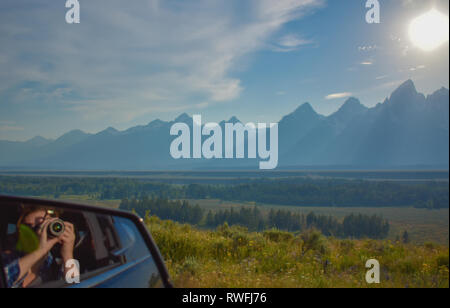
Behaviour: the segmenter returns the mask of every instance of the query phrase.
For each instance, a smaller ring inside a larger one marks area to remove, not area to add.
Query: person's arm
[[[47,232],[48,225],[53,221],[49,220],[44,223],[40,232],[40,239],[39,248],[35,251],[19,259],[18,263],[20,271],[19,276],[15,282],[19,281],[24,278],[31,269],[39,262],[47,256],[50,251],[60,240],[59,238],[48,239]]]
[[[73,224],[66,222],[65,223],[65,228],[66,228],[64,233],[60,238],[60,243],[62,244],[61,251],[61,256],[63,260],[64,268],[64,275],[67,275],[67,272],[72,269],[72,274],[75,276],[79,276],[79,269],[75,269],[69,268],[66,267],[68,261],[74,259],[73,253],[75,242],[75,238],[76,238]],[[78,273],[74,272],[74,270],[78,270]]]

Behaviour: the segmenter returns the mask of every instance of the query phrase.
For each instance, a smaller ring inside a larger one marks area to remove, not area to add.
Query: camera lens
[[[59,219],[58,219],[49,224],[48,234],[53,237],[57,237],[61,236],[64,232],[65,230],[65,226],[63,221]]]

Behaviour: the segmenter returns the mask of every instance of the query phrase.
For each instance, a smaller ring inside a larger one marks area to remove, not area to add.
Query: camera
[[[47,232],[50,237],[60,237],[65,231],[65,226],[64,221],[61,220],[61,219],[57,219],[55,220],[49,224],[48,228],[48,232]]]

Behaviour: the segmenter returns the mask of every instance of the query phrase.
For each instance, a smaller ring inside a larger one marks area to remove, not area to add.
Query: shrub
[[[263,234],[264,237],[269,240],[275,242],[286,242],[290,241],[294,239],[294,235],[291,233],[282,231],[275,229],[270,229],[272,230],[265,231]]]
[[[310,250],[324,254],[327,252],[326,241],[325,237],[318,231],[314,230],[308,230],[300,235],[300,237],[302,241],[302,252],[304,256]]]
[[[444,266],[448,268],[449,268],[449,255],[447,254],[441,254],[436,257],[436,262],[438,267],[440,267]]]
[[[197,261],[195,257],[187,257],[184,262],[181,268],[181,272],[183,273],[187,273],[193,275],[195,275],[198,271],[200,269],[200,265],[198,261]]]

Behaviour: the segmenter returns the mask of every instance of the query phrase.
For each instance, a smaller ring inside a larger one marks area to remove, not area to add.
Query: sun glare
[[[449,40],[449,17],[445,15],[434,9],[416,18],[411,22],[409,29],[409,33],[412,43],[419,48],[425,51],[431,51],[436,49]]]

